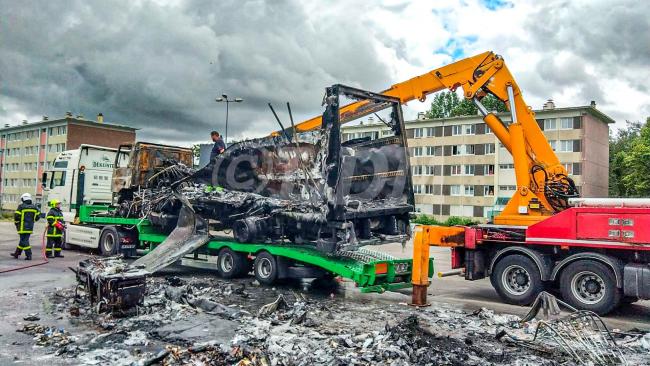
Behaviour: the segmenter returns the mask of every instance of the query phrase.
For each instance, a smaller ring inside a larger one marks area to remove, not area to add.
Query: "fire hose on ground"
[[[8,269],[2,270],[0,270],[0,273],[6,273],[20,270],[38,266],[43,265],[49,263],[45,250],[46,246],[46,234],[47,228],[43,231],[42,240],[41,251],[42,257],[42,261],[40,262],[35,263]]]

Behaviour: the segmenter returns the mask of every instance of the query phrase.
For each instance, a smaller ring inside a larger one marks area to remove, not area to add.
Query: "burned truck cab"
[[[409,213],[414,210],[414,202],[405,128],[399,99],[341,85],[335,85],[326,89],[325,104],[321,128],[310,131],[295,131],[292,127],[277,136],[245,141],[232,145],[212,163],[212,186],[223,189],[208,195],[201,195],[190,201],[200,215],[218,219],[224,228],[232,228],[235,239],[244,243],[271,241],[314,246],[325,253],[356,249],[360,246],[405,241],[410,237]],[[388,133],[374,139],[369,137],[342,141],[341,126],[372,114],[388,126]],[[362,101],[363,106],[352,111],[340,107],[345,100]]]

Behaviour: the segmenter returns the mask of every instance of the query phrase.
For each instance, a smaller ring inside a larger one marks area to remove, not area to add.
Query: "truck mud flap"
[[[178,223],[176,227],[166,239],[153,250],[146,255],[133,262],[130,267],[142,270],[149,273],[153,273],[179,260],[188,253],[192,252],[207,243],[209,239],[208,226],[206,220],[197,215],[186,198],[180,195],[176,195],[183,205],[179,213]]]

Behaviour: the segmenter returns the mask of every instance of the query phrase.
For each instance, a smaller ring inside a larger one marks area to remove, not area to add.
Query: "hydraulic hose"
[[[20,270],[46,264],[49,262],[46,255],[45,251],[46,245],[45,239],[47,228],[47,226],[44,232],[43,231],[42,240],[41,252],[42,256],[42,261],[40,262],[14,268],[4,270],[0,270],[0,273],[6,273]]]

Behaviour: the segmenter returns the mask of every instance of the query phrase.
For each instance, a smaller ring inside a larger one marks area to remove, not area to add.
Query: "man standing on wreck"
[[[211,134],[211,138],[214,143],[214,145],[211,151],[210,157],[210,161],[214,160],[215,157],[219,155],[224,151],[226,147],[225,144],[220,135],[217,131],[212,131]]]

